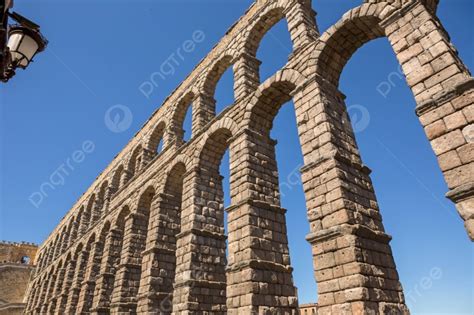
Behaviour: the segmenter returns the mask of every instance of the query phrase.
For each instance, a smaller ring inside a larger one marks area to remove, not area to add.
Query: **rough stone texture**
[[[389,243],[392,238],[385,233],[368,167],[361,160],[342,93],[338,89],[339,77],[346,63],[357,49],[372,39],[386,36],[392,45],[417,102],[416,111],[438,158],[450,190],[447,196],[455,202],[470,237],[474,239],[474,176],[472,140],[474,82],[458,55],[436,15],[437,0],[371,0],[348,12],[323,34],[319,34],[309,0],[258,0],[253,5],[154,114],[76,203],[41,247],[37,260],[38,269],[29,287],[27,313],[61,313],[250,314],[297,314],[298,308],[286,233],[286,210],[281,207],[274,139],[269,138],[273,120],[283,103],[293,99],[305,166],[301,170],[311,233],[306,237],[312,246],[315,277],[318,283],[318,314],[408,314]],[[280,19],[286,19],[293,44],[293,51],[284,67],[263,83],[259,78],[259,61],[256,54],[261,38]],[[216,117],[214,95],[217,81],[227,68],[233,66],[235,102]],[[224,209],[220,162],[227,148],[230,152],[231,207]],[[186,110],[193,105],[192,138],[184,143],[182,126]],[[228,212],[228,236],[224,232],[224,211]],[[156,151],[161,139],[164,149]],[[228,254],[226,258],[226,236],[228,241]]]
[[[0,315],[22,314],[25,307],[25,295],[30,278],[35,268],[33,262],[38,248],[35,244],[25,243],[0,242]]]

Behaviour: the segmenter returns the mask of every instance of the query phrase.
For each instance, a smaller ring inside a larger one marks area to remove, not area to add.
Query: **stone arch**
[[[112,227],[115,229],[123,229],[125,221],[125,220],[130,213],[131,213],[130,208],[128,205],[123,205],[122,208],[116,217],[115,217],[113,222],[112,223]]]
[[[159,153],[158,150],[160,142],[165,140],[164,139],[166,130],[166,123],[163,121],[159,121],[153,129],[148,139],[146,144],[146,148],[150,156],[148,160],[151,160],[155,155]],[[165,143],[163,143],[163,148],[165,148]]]
[[[217,85],[220,79],[226,70],[233,65],[234,59],[233,55],[225,54],[218,58],[209,68],[209,69],[205,75],[204,78],[201,89],[201,93],[202,93],[210,97],[214,98]]]
[[[176,260],[177,238],[181,230],[181,218],[184,174],[186,173],[186,165],[181,161],[176,161],[163,176],[164,183],[160,184],[161,193],[157,194],[156,200],[151,213],[151,219],[149,225],[146,246],[142,259],[142,265],[140,286],[138,294],[138,309],[145,313],[149,313],[153,314],[159,311],[164,312],[170,311],[172,307],[171,303],[173,298],[173,286],[175,278],[176,268]]]
[[[52,247],[52,261],[54,261],[56,257],[57,257],[59,253],[58,252],[60,245],[59,247],[60,240],[60,236],[62,236],[58,233],[55,238],[51,245]]]
[[[70,219],[70,234],[68,242],[68,248],[69,248],[73,245],[76,240],[78,236],[80,223],[81,219],[80,216],[80,212],[78,213]]]
[[[140,144],[134,148],[127,164],[127,172],[130,178],[131,178],[141,170],[142,166],[142,145]]]
[[[125,220],[125,232],[121,254],[121,263],[117,272],[112,295],[111,308],[111,312],[128,312],[135,313],[137,310],[137,302],[139,286],[139,281],[135,280],[140,278],[142,273],[142,264],[143,252],[146,248],[146,244],[150,214],[155,194],[155,188],[150,185],[144,189],[140,195],[136,206],[132,213]]]
[[[177,103],[172,112],[171,119],[169,127],[169,132],[173,139],[176,145],[179,146],[184,143],[184,128],[183,126],[187,111],[190,107],[198,94],[194,91],[189,91],[182,96]],[[195,128],[195,120],[193,119],[193,126],[192,131],[194,134]],[[195,110],[193,114],[194,117]]]
[[[309,64],[308,69],[312,69],[313,63],[316,68],[316,73],[324,78],[336,86],[338,85],[340,76],[344,67],[354,53],[362,46],[371,40],[385,36],[385,31],[380,22],[396,9],[386,2],[375,3],[367,3],[349,11],[334,25],[322,34],[309,60]]]
[[[65,264],[62,257],[62,259],[60,259],[57,265],[56,273],[55,278],[56,280],[53,287],[52,288],[51,295],[48,300],[49,300],[49,304],[47,308],[46,313],[54,313],[61,290],[63,285],[65,269]]]
[[[124,205],[110,223],[110,228],[107,230],[107,223],[104,225],[100,233],[101,237],[107,231],[104,243],[104,247],[98,275],[95,281],[94,292],[94,296],[91,302],[91,311],[99,313],[106,313],[110,312],[110,305],[112,297],[112,293],[115,285],[117,271],[120,265],[126,221],[130,217],[131,213],[130,209],[128,205]]]
[[[85,213],[85,209],[84,205],[82,205],[79,210],[76,218],[78,226],[77,232],[77,236],[80,237],[85,234],[89,218],[87,218]]]
[[[67,230],[68,226],[66,225],[64,225],[60,233],[60,240],[58,248],[58,256],[64,253],[66,246],[65,244],[68,240],[68,232]]]
[[[122,179],[124,175],[125,171],[124,167],[121,163],[115,170],[113,176],[112,174],[111,187],[112,193],[115,193],[121,188],[122,184]]]
[[[85,209],[84,216],[86,225],[84,225],[85,231],[84,229],[85,233],[89,228],[91,228],[96,221],[98,217],[97,215],[96,202],[96,196],[94,192],[89,198]]]
[[[97,197],[97,205],[100,212],[100,217],[105,215],[105,208],[106,204],[109,200],[110,196],[108,196],[109,190],[110,189],[108,180],[105,180],[100,187]]]
[[[308,69],[315,67],[318,77],[326,79],[329,84],[321,84],[320,89],[327,95],[338,93],[337,88],[340,75],[347,61],[358,48],[375,37],[386,36],[393,49],[417,104],[416,111],[428,137],[450,191],[446,194],[455,204],[469,234],[474,240],[474,211],[472,205],[472,198],[465,198],[466,193],[471,190],[473,179],[471,158],[467,158],[464,152],[472,151],[472,142],[468,132],[472,125],[472,119],[464,114],[473,103],[474,80],[469,71],[460,59],[457,52],[451,43],[448,34],[439,20],[433,13],[436,9],[436,3],[432,1],[414,1],[406,5],[406,8],[393,14],[394,9],[389,3],[365,4],[348,12],[335,26],[323,35],[308,65]],[[441,127],[455,117],[460,117],[456,124],[451,124],[449,128]],[[458,158],[462,161],[454,165],[445,161]],[[349,41],[352,33],[358,34],[354,42]],[[463,155],[464,159],[458,156]]]
[[[248,128],[266,133],[270,131],[273,125],[273,120],[282,105],[290,100],[293,94],[307,82],[307,79],[297,71],[292,69],[283,69],[265,81],[254,94],[248,105],[246,106],[244,118],[242,125],[243,128]]]
[[[252,56],[256,56],[259,45],[262,39],[269,30],[282,19],[286,19],[292,42],[294,51],[311,41],[313,41],[317,38],[318,34],[315,18],[315,14],[311,7],[311,1],[303,0],[296,0],[292,1],[284,0],[277,0],[265,6],[264,10],[259,14],[259,18],[253,21],[244,38],[244,49],[246,53]]]
[[[282,1],[278,1],[273,5],[269,6],[261,15],[259,19],[255,21],[246,35],[244,41],[244,50],[251,56],[255,57],[261,41],[267,32],[276,24],[280,21],[285,18],[285,3]]]

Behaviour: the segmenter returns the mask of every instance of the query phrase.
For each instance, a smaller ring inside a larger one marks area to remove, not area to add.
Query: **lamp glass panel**
[[[22,66],[27,66],[29,62],[37,51],[39,47],[35,40],[27,35],[25,35],[19,47],[18,51],[22,54],[28,59],[26,60],[22,60]]]
[[[38,51],[39,46],[34,39],[27,35],[23,33],[16,32],[11,34],[8,41],[8,46],[10,50],[12,58],[12,63],[18,63],[18,65],[22,67],[26,67],[34,55]]]

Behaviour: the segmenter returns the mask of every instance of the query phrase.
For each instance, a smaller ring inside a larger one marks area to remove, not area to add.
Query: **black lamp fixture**
[[[48,41],[40,34],[40,26],[17,13],[8,11],[13,3],[3,0],[0,1],[5,3],[4,8],[0,8],[2,16],[2,25],[0,31],[1,38],[0,43],[1,52],[0,57],[0,80],[6,82],[15,75],[15,70],[19,68],[23,69],[27,68],[29,64],[37,53],[42,51],[46,48]],[[8,19],[9,17],[18,23],[8,26]]]

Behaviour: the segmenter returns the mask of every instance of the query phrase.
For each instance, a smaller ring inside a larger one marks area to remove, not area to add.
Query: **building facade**
[[[310,303],[306,304],[301,304],[299,307],[299,315],[317,315],[317,303]]]
[[[2,241],[0,244],[0,315],[11,315],[22,314],[26,305],[24,300],[29,280],[35,269],[33,263],[38,247],[37,245],[25,242],[21,243],[8,242]]]
[[[315,279],[318,283],[318,314],[404,314],[408,313],[389,242],[392,238],[386,234],[370,177],[370,170],[361,160],[342,94],[338,88],[340,74],[353,52],[372,39],[386,37],[392,46],[417,103],[416,110],[450,190],[447,195],[456,205],[470,238],[474,240],[474,156],[473,152],[474,82],[436,15],[437,0],[367,0],[360,6],[351,10],[324,33],[319,32],[310,0],[257,0],[144,125],[69,211],[41,247],[36,261],[38,267],[29,287],[26,312],[50,314],[76,313],[229,314],[298,314],[298,301],[293,279],[286,232],[285,209],[281,207],[274,141],[270,136],[273,120],[283,103],[293,99],[304,164],[301,171],[311,233],[306,237],[312,247]],[[255,56],[261,40],[270,28],[282,19],[286,20],[293,44],[293,51],[284,67],[264,82],[259,79],[259,60]],[[216,116],[214,94],[219,78],[230,66],[233,70],[235,103]],[[225,150],[230,151],[230,184],[231,206],[224,209],[220,163]],[[183,123],[188,106],[193,106],[192,137],[187,143],[183,139]],[[228,234],[224,234],[224,210],[228,216]],[[160,141],[164,148],[158,152]]]

